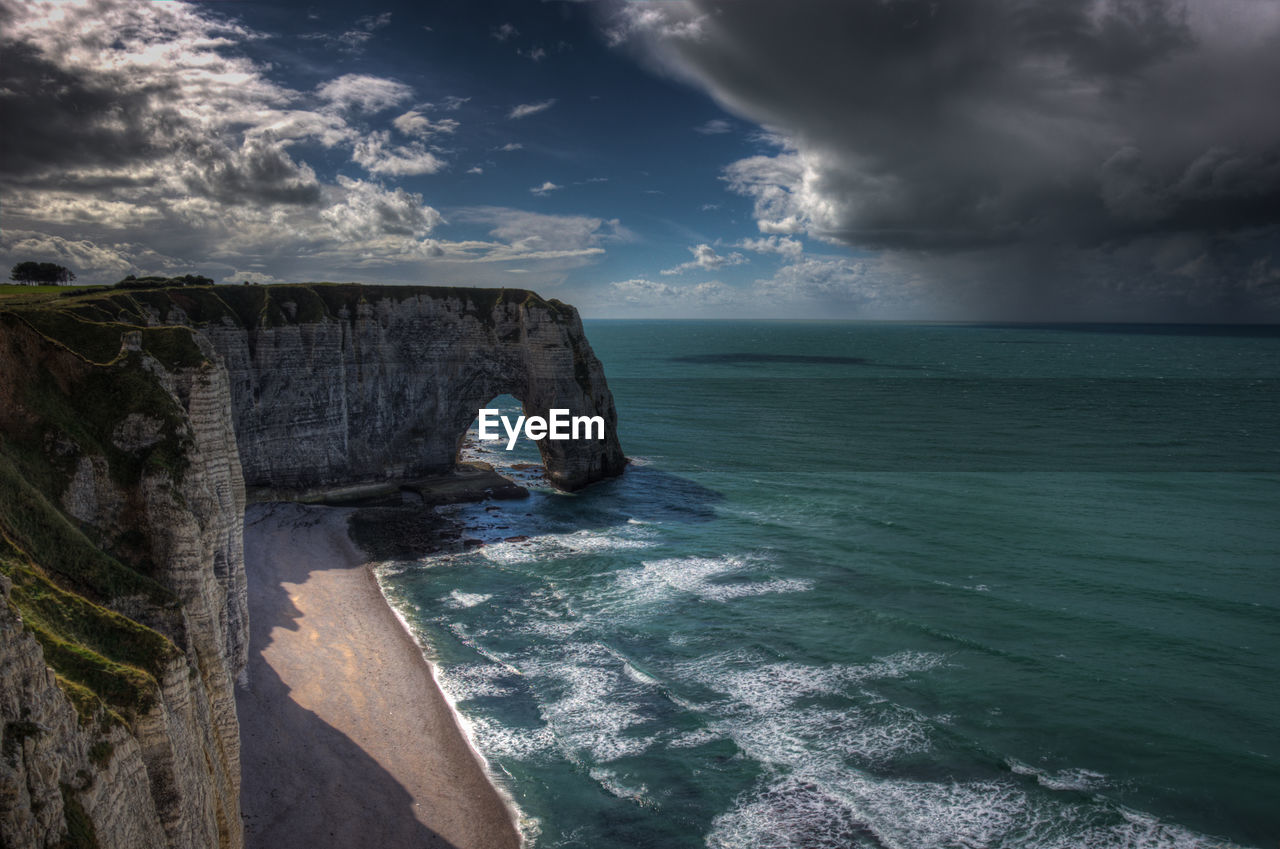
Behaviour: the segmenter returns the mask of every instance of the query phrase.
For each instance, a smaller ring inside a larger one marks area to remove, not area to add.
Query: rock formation
[[[612,397],[574,309],[523,291],[314,284],[310,286],[219,287],[97,292],[0,309],[0,651],[0,845],[8,847],[240,847],[239,741],[232,682],[245,664],[248,630],[241,536],[246,485],[261,498],[307,497],[321,492],[383,487],[453,468],[463,433],[481,407],[498,394],[515,394],[531,416],[556,408],[605,418],[606,439],[540,443],[548,479],[571,490],[623,471]]]

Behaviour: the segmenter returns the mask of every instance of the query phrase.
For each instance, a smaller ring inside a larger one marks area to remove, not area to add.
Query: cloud
[[[865,315],[867,307],[887,299],[899,302],[905,296],[904,274],[893,267],[891,263],[878,259],[857,260],[825,257],[799,260],[783,266],[770,278],[756,281],[756,290],[767,297],[790,303],[806,299],[825,304],[840,303],[846,307],[859,307]]]
[[[757,253],[778,254],[793,260],[798,259],[803,252],[803,246],[801,242],[795,239],[784,236],[773,235],[754,239],[747,238],[740,241],[737,246]]]
[[[187,188],[192,192],[227,203],[255,203],[313,205],[320,201],[321,187],[315,173],[309,165],[296,163],[281,145],[268,143],[259,138],[246,138],[238,151],[221,144],[193,139],[184,148],[189,157],[178,165],[179,172]]]
[[[605,219],[587,216],[551,215],[501,207],[471,207],[454,211],[450,218],[457,222],[487,225],[490,240],[453,243],[448,247],[451,252],[484,262],[532,261],[558,261],[566,268],[594,260],[605,253],[607,245],[630,241],[635,237],[616,219]]]
[[[433,267],[476,266],[465,278],[478,284],[499,282],[500,276],[483,271],[503,256],[524,255],[532,284],[556,282],[571,265],[595,261],[618,229],[598,219],[586,244],[579,235],[517,246],[497,238],[477,243],[441,238],[446,220],[421,194],[367,179],[323,178],[306,158],[316,146],[349,151],[353,161],[381,179],[432,173],[445,166],[441,154],[417,139],[456,128],[453,119],[431,119],[425,105],[401,112],[394,131],[414,138],[407,144],[392,143],[392,130],[356,126],[348,122],[413,100],[413,91],[403,83],[366,74],[345,74],[302,92],[270,79],[271,66],[248,59],[239,46],[260,35],[192,4],[117,0],[17,5],[0,0],[6,60],[0,64],[0,102],[4,126],[24,125],[23,133],[0,133],[0,264],[35,259],[61,262],[89,281],[113,282],[128,273],[175,273],[196,270],[219,279],[373,279],[401,282],[428,280]],[[449,98],[443,108],[459,108],[466,99]]]
[[[474,166],[471,168],[467,169],[466,173],[479,175],[484,173],[484,169],[480,166]]]
[[[0,250],[9,256],[38,257],[45,261],[53,261],[70,268],[81,276],[91,278],[95,275],[118,275],[122,278],[133,266],[134,246],[119,244],[107,246],[96,244],[88,240],[73,240],[31,231],[6,230],[0,237]]]
[[[510,152],[523,149],[523,144],[519,143],[507,143],[495,150],[506,152]]]
[[[453,134],[461,124],[455,119],[441,119],[433,121],[428,118],[420,111],[412,110],[399,116],[392,121],[393,125],[401,134],[423,138],[442,133]]]
[[[547,54],[546,50],[541,47],[535,47],[527,50],[517,50],[517,54],[534,62],[539,62],[546,58]]]
[[[607,26],[610,40],[658,69],[706,91],[725,110],[768,129],[776,150],[731,163],[723,172],[728,188],[752,201],[758,230],[765,235],[799,234],[860,249],[913,252],[936,261],[935,274],[944,275],[951,255],[998,251],[1056,256],[1060,273],[1040,273],[1043,303],[1077,304],[1084,284],[1100,314],[1111,304],[1137,306],[1148,283],[1164,293],[1167,284],[1126,280],[1132,265],[1100,261],[1184,232],[1222,237],[1207,249],[1217,265],[1234,263],[1240,280],[1257,261],[1275,256],[1280,220],[1280,114],[1273,106],[1280,71],[1280,10],[1248,0],[1086,0],[1016,3],[981,0],[864,2],[675,0],[664,4],[624,4]],[[1188,316],[1201,286],[1184,278]],[[1225,282],[1224,302],[1238,303],[1241,283]],[[1001,291],[983,289],[998,303]]]
[[[501,42],[505,42],[518,35],[519,31],[510,22],[505,22],[494,29],[491,33],[491,37]]]
[[[299,36],[303,39],[323,42],[325,47],[350,54],[357,54],[361,53],[376,31],[390,25],[392,12],[385,12],[378,15],[363,16],[355,21],[353,27],[337,35],[319,32],[305,33]],[[308,19],[313,20],[318,19],[318,15],[308,15]]]
[[[342,110],[375,113],[388,109],[411,98],[414,92],[410,87],[394,80],[363,74],[347,74],[322,84],[317,89],[316,94],[334,107]]]
[[[728,121],[721,119],[712,119],[694,128],[694,131],[700,134],[707,135],[725,134],[731,132],[732,126]]]
[[[389,25],[392,16],[391,12],[385,12],[375,16],[365,16],[357,19],[355,28],[344,33],[337,37],[337,41],[343,44],[349,52],[358,52],[372,37],[375,31]]]
[[[437,173],[446,167],[446,163],[427,150],[418,141],[405,146],[390,145],[390,133],[386,131],[373,131],[355,145],[351,159],[371,174],[394,176],[405,176]]]
[[[424,204],[422,195],[399,189],[390,192],[375,184],[339,176],[337,182],[344,191],[339,202],[320,212],[320,218],[331,225],[339,237],[359,241],[370,241],[389,236],[407,237],[421,240],[444,221],[436,210]]]
[[[674,307],[721,305],[733,303],[739,299],[738,294],[734,289],[718,281],[679,286],[649,280],[645,278],[634,278],[629,280],[612,283],[609,287],[619,300],[628,305]]]
[[[522,119],[545,111],[549,109],[556,103],[556,98],[546,100],[534,103],[516,105],[508,114],[508,119]]]
[[[563,188],[563,186],[555,184],[550,181],[546,181],[540,186],[530,188],[530,192],[536,195],[542,196],[561,189]]]
[[[693,260],[679,265],[673,268],[663,270],[659,273],[666,275],[677,275],[693,269],[713,270],[728,266],[739,265],[749,261],[740,253],[734,252],[726,256],[719,255],[710,245],[702,243],[688,249],[694,256]]]

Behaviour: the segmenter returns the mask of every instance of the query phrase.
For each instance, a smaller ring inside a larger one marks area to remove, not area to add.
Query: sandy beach
[[[245,546],[252,634],[246,680],[236,688],[242,743],[242,808],[248,849],[345,849],[356,846],[497,849],[520,846],[511,814],[464,737],[419,650],[383,598],[362,554],[347,537],[348,509],[287,504],[252,505],[246,516]]]

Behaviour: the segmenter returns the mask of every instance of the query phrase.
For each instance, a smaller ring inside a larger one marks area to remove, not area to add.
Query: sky
[[[50,260],[70,267],[82,282],[115,282],[126,275],[202,273],[220,282],[348,281],[522,287],[575,304],[586,317],[702,317],[951,320],[1280,322],[1280,4],[1267,0],[539,0],[382,3],[0,0],[0,264]]]

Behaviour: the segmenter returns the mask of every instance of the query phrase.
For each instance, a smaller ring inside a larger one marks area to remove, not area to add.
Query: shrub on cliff
[[[158,276],[149,276],[137,277],[132,274],[115,284],[115,288],[128,289],[139,289],[162,288],[189,286],[202,286],[213,285],[215,281],[211,278],[201,275],[187,274],[179,276],[168,277]]]

